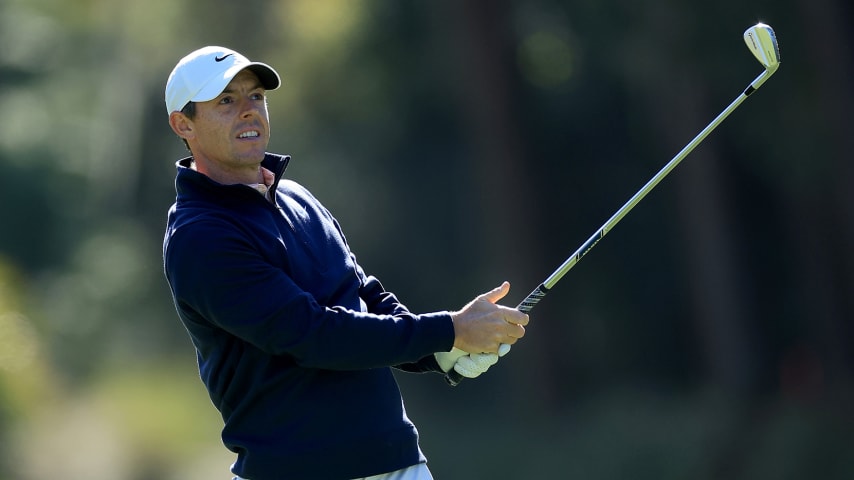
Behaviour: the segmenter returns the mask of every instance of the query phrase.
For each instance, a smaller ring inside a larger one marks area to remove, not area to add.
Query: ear
[[[170,113],[169,120],[170,127],[177,135],[185,140],[191,139],[194,135],[193,122],[186,115],[178,111]]]

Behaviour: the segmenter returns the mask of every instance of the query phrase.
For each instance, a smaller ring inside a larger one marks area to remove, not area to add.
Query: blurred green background
[[[746,28],[761,20],[776,28],[783,66],[569,274],[534,311],[525,341],[481,378],[450,389],[438,375],[398,375],[410,415],[417,425],[437,479],[845,479],[854,477],[854,439],[852,323],[854,316],[854,133],[851,128],[854,29],[848,0],[627,0],[246,0],[1,0],[0,5],[0,392],[0,480],[227,479],[232,456],[219,443],[220,420],[195,373],[194,351],[174,311],[160,263],[165,212],[173,200],[174,162],[186,152],[167,124],[162,88],[177,59],[204,44],[225,45],[278,68],[285,85],[269,95],[273,138],[270,150],[293,155],[289,175],[309,187],[338,217],[361,264],[416,311],[453,309],[507,279],[513,286],[506,303],[516,305],[762,71],[740,38]]]

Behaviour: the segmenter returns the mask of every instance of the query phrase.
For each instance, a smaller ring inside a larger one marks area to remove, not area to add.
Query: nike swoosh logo
[[[215,61],[217,62],[221,62],[227,58],[228,57],[234,55],[232,54],[227,54],[227,55],[220,57],[219,56],[215,57]]]

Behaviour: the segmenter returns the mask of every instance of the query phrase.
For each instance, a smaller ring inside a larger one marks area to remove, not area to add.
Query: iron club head
[[[780,57],[779,49],[775,33],[769,25],[763,23],[759,23],[747,29],[744,33],[744,40],[748,47],[754,55],[771,74],[779,67]]]

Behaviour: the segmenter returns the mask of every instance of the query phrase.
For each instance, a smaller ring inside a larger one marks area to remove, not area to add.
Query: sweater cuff
[[[455,340],[455,332],[450,312],[444,311],[431,313],[421,315],[421,319],[429,324],[431,329],[434,333],[433,337],[436,339],[436,343],[431,353],[440,352],[448,352],[453,348]]]

